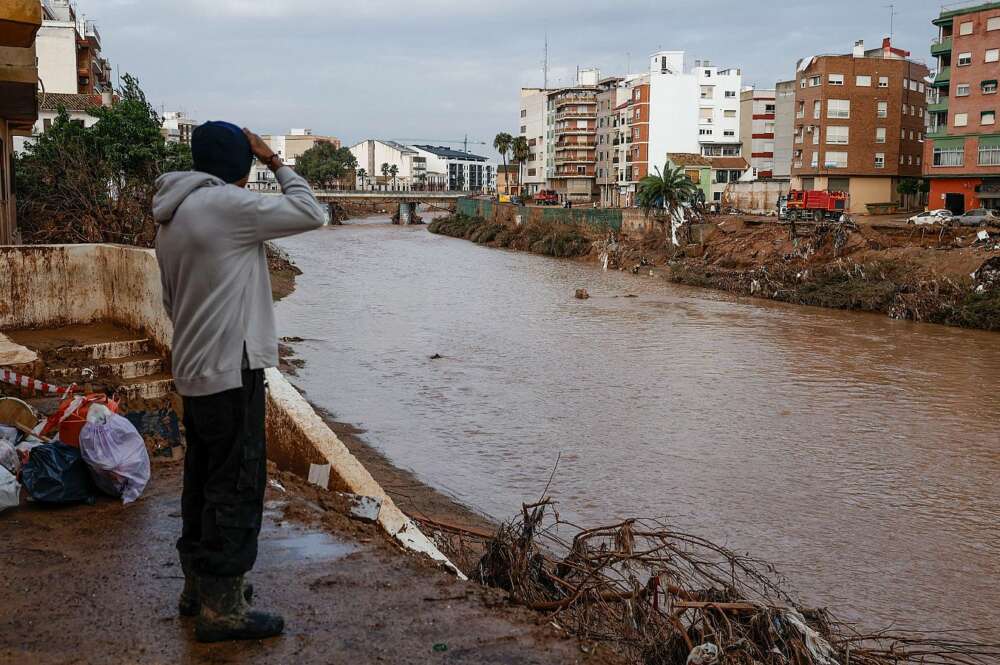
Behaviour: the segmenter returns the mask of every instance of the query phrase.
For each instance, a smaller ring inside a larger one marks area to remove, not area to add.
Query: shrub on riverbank
[[[512,226],[482,218],[458,214],[437,219],[427,227],[433,233],[470,240],[479,244],[530,252],[555,257],[574,257],[586,255],[591,251],[593,238],[589,237],[583,228],[565,224],[550,222],[530,222],[517,226]]]

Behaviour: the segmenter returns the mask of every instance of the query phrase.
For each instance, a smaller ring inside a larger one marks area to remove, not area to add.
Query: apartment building
[[[444,174],[447,178],[446,189],[450,191],[462,191],[485,192],[496,191],[496,174],[494,165],[485,157],[468,152],[442,146],[422,145],[412,145],[419,155],[426,159],[426,169],[428,174]]]
[[[524,196],[533,196],[547,186],[546,164],[548,156],[546,134],[547,96],[549,91],[542,88],[522,88],[520,103],[520,123],[519,132],[527,141],[529,148],[529,157],[524,166],[522,178]]]
[[[36,46],[38,62],[39,90],[46,93],[53,93],[98,95],[112,89],[112,72],[110,64],[102,54],[100,33],[95,23],[78,16],[75,6],[67,0],[41,0],[43,20],[37,35]]]
[[[759,179],[771,179],[774,175],[774,161],[776,130],[776,90],[750,87],[741,91],[740,100],[740,135],[742,142],[741,154],[752,170],[752,177]]]
[[[427,158],[415,148],[391,140],[367,139],[352,145],[349,150],[356,160],[359,169],[364,169],[365,173],[363,179],[359,178],[356,186],[362,190],[393,187],[405,190],[427,186]],[[391,178],[382,175],[382,164],[396,167],[395,183]]]
[[[17,240],[16,223],[16,209],[14,195],[12,166],[14,137],[29,134],[38,115],[36,91],[38,83],[35,42],[37,33],[43,21],[38,0],[7,0],[0,9],[0,245],[11,244]]]
[[[267,134],[260,136],[275,153],[279,155],[286,164],[294,168],[297,158],[307,150],[320,142],[332,143],[336,148],[341,148],[341,142],[337,137],[313,135],[311,129],[305,128],[292,128],[288,134],[276,135]],[[251,168],[248,186],[254,189],[269,191],[274,191],[278,189],[278,185],[274,175],[266,166],[255,160]]]
[[[597,193],[596,180],[597,103],[599,73],[595,70],[584,70],[579,73],[577,85],[550,91],[547,96],[547,120],[549,140],[547,146],[550,159],[547,169],[549,185],[565,200],[576,203],[590,203]]]
[[[862,41],[857,42],[850,54],[814,56],[798,61],[795,106],[795,129],[793,143],[792,189],[843,191],[849,192],[851,213],[865,213],[867,204],[900,200],[895,187],[901,178],[921,176],[926,107],[925,80],[929,73],[926,65],[909,59],[910,53],[893,47],[887,37],[880,48],[866,50]]]
[[[775,89],[775,114],[774,151],[772,179],[790,181],[794,140],[796,80],[777,82]]]
[[[180,143],[191,146],[191,138],[194,130],[200,123],[183,112],[179,111],[169,111],[164,113],[161,127],[166,141],[176,143]]]
[[[1000,76],[1000,2],[986,2],[977,5],[943,11],[933,21],[939,32],[930,52],[937,60],[937,73],[930,85],[928,104],[930,120],[923,152],[923,173],[930,183],[929,204],[931,208],[949,208],[956,214],[978,207],[1000,209],[1000,132],[997,128],[998,98],[998,80]]]

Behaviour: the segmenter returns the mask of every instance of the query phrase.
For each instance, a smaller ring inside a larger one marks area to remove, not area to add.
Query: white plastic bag
[[[20,458],[12,442],[0,438],[0,467],[3,467],[12,474],[16,476],[21,467]]]
[[[101,423],[88,421],[83,427],[80,434],[80,450],[83,459],[91,469],[95,482],[101,490],[115,496],[120,496],[125,504],[135,501],[142,493],[150,478],[150,461],[143,439],[129,420],[117,414],[111,414]]]
[[[14,475],[9,472],[5,467],[0,466],[0,513],[7,508],[19,506],[19,499],[20,487]]]

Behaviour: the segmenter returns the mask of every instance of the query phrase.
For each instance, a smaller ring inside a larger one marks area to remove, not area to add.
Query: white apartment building
[[[321,136],[312,134],[312,130],[307,128],[291,128],[288,134],[278,135],[271,135],[267,134],[260,136],[275,153],[279,155],[285,164],[294,168],[297,158],[304,152],[319,142],[328,142],[339,148],[341,144],[338,138],[330,136]],[[251,168],[248,187],[259,190],[268,191],[277,191],[278,185],[275,176],[267,167],[255,159]]]
[[[752,177],[758,179],[768,179],[774,176],[774,159],[776,136],[776,90],[748,87],[741,92],[741,122],[742,156],[749,164],[752,171]]]
[[[95,23],[77,16],[75,7],[67,0],[41,0],[43,17],[42,25],[36,36],[36,49],[40,92],[67,94],[97,94],[111,90],[111,66],[101,53],[101,37]]]
[[[520,102],[520,119],[519,134],[526,139],[530,152],[529,158],[522,169],[523,191],[524,196],[534,196],[540,190],[546,188],[546,168],[548,153],[546,134],[547,90],[540,88],[522,88]]]
[[[487,158],[467,152],[442,146],[422,145],[408,146],[417,151],[420,156],[426,158],[426,169],[428,173],[445,174],[447,178],[447,191],[463,191],[486,192],[494,191],[496,182],[495,167]]]
[[[365,175],[363,181],[359,176],[358,189],[393,189],[408,190],[416,187],[431,186],[428,170],[427,158],[414,148],[390,140],[368,139],[352,145],[349,149],[357,161],[359,169],[364,169]],[[383,164],[396,167],[397,171],[395,179],[384,177],[381,170]]]
[[[640,151],[638,162],[648,161],[646,168],[639,168],[632,179],[639,180],[645,175],[655,173],[656,168],[663,169],[668,153],[700,153],[700,118],[701,92],[699,77],[686,62],[684,51],[660,51],[650,56],[649,89],[648,160],[642,160]],[[633,140],[642,140],[641,127],[637,135],[633,129]],[[633,94],[641,99],[641,90],[637,87]],[[714,130],[714,126],[706,124],[707,128]],[[705,100],[706,105],[713,100]],[[705,139],[713,138],[710,134]]]
[[[166,141],[176,143],[191,144],[191,137],[194,130],[200,123],[196,120],[187,116],[184,112],[178,111],[169,111],[164,113],[161,127]]]

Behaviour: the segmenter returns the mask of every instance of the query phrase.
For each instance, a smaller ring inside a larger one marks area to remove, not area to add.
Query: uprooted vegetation
[[[501,525],[492,538],[454,528],[434,532],[439,544],[475,581],[507,591],[513,601],[546,615],[552,624],[587,641],[610,647],[635,665],[713,665],[724,663],[747,665],[980,665],[1000,663],[1000,643],[981,641],[991,634],[978,630],[924,634],[893,630],[865,633],[835,617],[829,610],[804,608],[787,590],[783,579],[771,565],[737,553],[692,534],[683,533],[658,520],[632,519],[604,527],[585,529],[561,521],[549,500],[523,506],[521,515]]]
[[[638,273],[657,268],[669,281],[799,304],[882,313],[894,318],[1000,331],[1000,282],[978,274],[1000,251],[1000,241],[978,242],[975,230],[912,229],[890,234],[851,224],[800,225],[796,230],[770,223],[746,228],[727,219],[701,244],[673,248],[664,229],[636,236],[553,222],[531,222],[518,226],[462,215],[438,219],[429,227],[432,232],[468,239],[478,243],[560,257],[588,257],[612,268]],[[681,237],[689,237],[691,228],[684,228]],[[993,267],[990,274],[1000,274],[1000,268]]]

